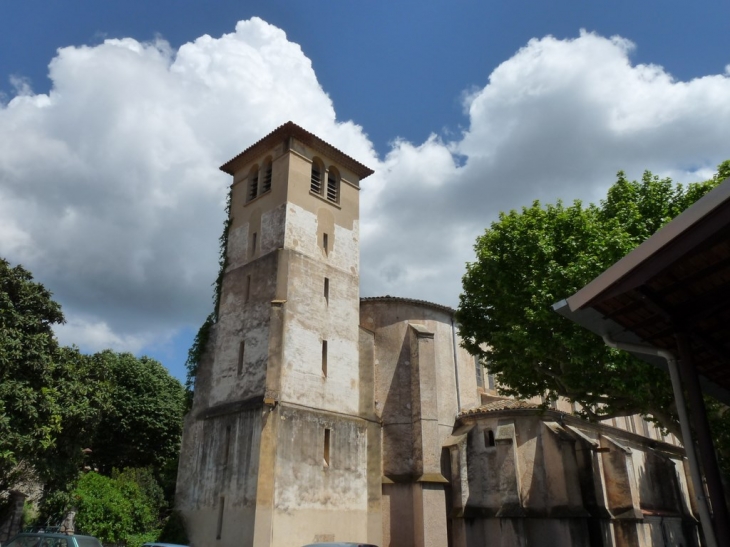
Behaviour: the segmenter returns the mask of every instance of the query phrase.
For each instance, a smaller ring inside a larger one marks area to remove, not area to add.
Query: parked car
[[[63,533],[53,532],[38,531],[34,532],[23,532],[15,536],[2,547],[102,547],[101,543],[96,537],[81,535],[68,535]]]

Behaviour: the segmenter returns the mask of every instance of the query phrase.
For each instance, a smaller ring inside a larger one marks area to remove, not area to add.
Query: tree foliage
[[[554,303],[573,294],[715,186],[730,173],[730,160],[719,166],[717,175],[710,180],[685,187],[645,172],[641,181],[628,181],[622,172],[601,204],[584,206],[578,201],[567,207],[561,202],[544,206],[536,201],[529,207],[503,214],[475,242],[476,261],[467,265],[457,317],[465,347],[488,363],[504,394],[525,398],[545,395],[549,400],[561,396],[582,405],[584,416],[594,420],[639,413],[651,416],[673,432],[678,432],[672,393],[668,375],[629,354],[608,348],[598,337],[555,313],[551,308]]]
[[[62,482],[68,478],[67,461],[73,467],[81,456],[81,445],[103,402],[96,395],[78,402],[74,395],[78,390],[95,389],[95,383],[83,377],[83,372],[87,372],[74,350],[59,348],[51,327],[64,321],[60,306],[52,300],[51,293],[33,279],[32,274],[20,266],[11,267],[7,261],[0,259],[0,495],[16,482],[31,477]],[[61,453],[70,459],[62,461],[56,459]]]
[[[73,494],[78,512],[76,516],[76,527],[85,533],[96,537],[106,544],[125,544],[129,547],[138,546],[147,541],[156,541],[161,524],[159,517],[162,494],[150,471],[145,469],[125,469],[122,473],[116,472],[110,477],[92,471],[82,476]]]
[[[100,472],[109,475],[113,468],[134,467],[151,467],[160,473],[170,460],[177,460],[180,445],[185,399],[185,392],[181,383],[169,374],[166,368],[156,360],[145,357],[138,358],[129,353],[117,353],[107,350],[91,356],[92,364],[108,371],[110,378],[109,386],[110,408],[102,414],[92,445],[91,459]]]
[[[88,462],[88,451],[92,445],[92,441],[103,414],[111,409],[108,369],[93,362],[89,355],[82,354],[76,347],[60,347],[58,355],[52,384],[59,394],[60,412],[61,419],[59,432],[53,442],[44,450],[38,453],[34,466],[37,477],[44,486],[44,515],[56,508],[59,512],[68,504],[69,494],[79,476],[79,472]]]
[[[41,483],[45,489],[39,519],[57,520],[75,503],[72,495],[83,469],[95,467],[111,478],[115,468],[148,468],[144,471],[119,473],[114,480],[132,482],[144,490],[147,498],[154,499],[156,524],[165,515],[173,496],[185,401],[185,388],[156,360],[108,350],[92,355],[82,354],[76,347],[59,347],[51,327],[64,321],[60,305],[53,301],[51,294],[21,266],[11,267],[7,261],[0,259],[0,501],[9,489],[30,481]],[[93,484],[102,485],[103,481],[84,476],[86,495]]]

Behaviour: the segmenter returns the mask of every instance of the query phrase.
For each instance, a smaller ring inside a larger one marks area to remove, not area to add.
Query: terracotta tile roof
[[[391,296],[386,294],[385,296],[367,297],[362,297],[360,302],[400,302],[414,304],[434,308],[452,315],[456,312],[453,308],[423,300]]]
[[[503,400],[494,401],[481,406],[463,411],[459,413],[458,417],[477,415],[504,410],[519,409],[540,409],[541,405],[524,401],[512,399],[505,399]]]
[[[308,146],[319,151],[355,174],[361,180],[374,173],[374,171],[323,140],[294,123],[289,121],[276,129],[221,166],[219,169],[231,175],[239,168],[249,161],[256,158],[285,138],[293,137]]]

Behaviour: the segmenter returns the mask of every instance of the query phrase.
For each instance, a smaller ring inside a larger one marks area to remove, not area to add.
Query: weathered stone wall
[[[382,422],[382,467],[384,476],[382,490],[383,546],[414,547],[445,547],[448,542],[446,480],[442,474],[442,444],[451,434],[456,414],[462,409],[475,407],[479,402],[474,359],[460,347],[452,322],[452,310],[430,303],[390,297],[362,299],[360,307],[360,322],[362,327],[372,333],[374,345],[372,359],[374,366],[374,411]]]
[[[374,332],[375,348],[375,411],[383,423],[383,471],[386,476],[418,478],[420,464],[414,453],[414,424],[417,419],[413,412],[414,396],[418,374],[414,377],[412,370],[413,339],[410,333],[412,324],[433,335],[434,376],[430,382],[437,390],[433,396],[435,409],[435,422],[438,428],[437,438],[429,446],[431,461],[440,461],[442,443],[451,433],[456,415],[461,410],[476,407],[479,403],[474,362],[474,358],[459,346],[459,338],[456,336],[456,351],[459,381],[458,398],[454,357],[454,334],[452,330],[451,314],[447,308],[404,299],[386,298],[380,299],[363,299],[360,306],[360,323],[362,327]]]
[[[297,289],[290,288],[287,297],[281,398],[304,406],[355,415],[359,413],[359,381],[358,278],[349,272],[345,272],[322,261],[315,261],[297,253],[290,253],[288,276]],[[327,374],[323,373],[323,341],[327,342]],[[324,298],[324,278],[329,279],[329,299]]]
[[[250,263],[228,271],[224,281],[214,351],[215,358],[212,367],[207,405],[212,406],[236,400],[264,395],[269,348],[269,330],[271,303],[276,297],[276,273],[280,260],[279,253],[272,252]],[[245,344],[242,351],[241,343]]]
[[[186,431],[180,465],[186,472],[179,475],[177,488],[176,505],[184,517],[192,545],[249,546],[253,544],[253,536],[259,457],[258,447],[260,442],[262,408],[258,406],[244,411],[198,420],[189,415],[186,420]]]
[[[193,410],[186,419],[179,473],[177,506],[185,515],[193,547],[208,545],[255,547],[293,547],[316,541],[370,542],[383,547],[410,547],[640,545],[695,545],[697,536],[682,450],[603,425],[591,425],[556,411],[520,410],[474,411],[457,419],[459,413],[502,398],[487,386],[477,389],[478,370],[473,357],[460,347],[451,309],[421,301],[390,297],[359,299],[359,179],[343,165],[359,171],[357,166],[320,140],[287,136],[239,157],[232,187],[231,220],[219,314],[199,369]],[[313,161],[321,166],[321,182],[326,185],[327,170],[339,173],[336,201],[310,190]],[[251,199],[251,181],[272,162],[272,189]],[[619,420],[624,428],[636,432],[636,420]],[[572,405],[560,399],[555,409],[570,413]]]
[[[363,541],[380,539],[380,440],[372,409],[372,368],[360,369],[358,179],[351,171],[326,157],[327,143],[313,142],[316,150],[294,138],[287,138],[238,163],[232,188],[231,219],[219,314],[199,369],[193,410],[186,420],[176,503],[187,519],[193,547],[211,544],[286,547],[324,539]],[[325,169],[339,172],[336,202],[309,191],[313,158],[320,158]],[[272,161],[272,189],[251,199],[251,183],[258,172],[261,189],[262,166]],[[222,464],[221,447],[230,443],[248,456]],[[239,415],[246,416],[246,426],[233,424]],[[325,463],[325,430],[328,436],[328,459]],[[245,432],[230,440],[231,431]]]
[[[368,480],[367,473],[367,427],[365,421],[327,412],[318,412],[282,405],[278,413],[278,446],[277,450],[273,537],[272,545],[291,546],[294,536],[302,544],[324,537],[330,537],[337,541],[355,540],[367,537]],[[325,430],[329,430],[328,461],[325,461]]]
[[[349,175],[341,169],[339,204],[333,204],[309,192],[310,162],[315,152],[294,142],[289,162],[289,190],[287,199],[284,244],[285,265],[281,263],[278,275],[284,290],[276,295],[282,302],[281,358],[276,391],[279,405],[269,418],[275,420],[274,466],[272,472],[271,527],[271,545],[284,547],[292,544],[295,537],[300,544],[318,540],[364,540],[380,529],[370,525],[371,513],[379,510],[379,500],[372,495],[372,466],[379,480],[379,450],[370,451],[369,440],[379,445],[379,439],[373,437],[364,418],[372,418],[361,396],[360,333],[358,326],[359,300],[359,252],[357,212],[357,188],[344,179]],[[328,434],[329,461],[325,462],[325,430]],[[329,289],[325,295],[325,278]]]
[[[462,417],[460,426],[446,443],[450,451],[451,517],[457,540],[453,546],[490,545],[569,545],[573,546],[608,545],[634,546],[697,545],[696,521],[690,508],[682,450],[667,443],[658,443],[618,429],[586,422],[557,412],[524,409],[491,411]]]

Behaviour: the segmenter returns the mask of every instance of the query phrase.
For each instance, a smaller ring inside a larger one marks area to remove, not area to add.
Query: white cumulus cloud
[[[62,301],[69,323],[57,330],[62,342],[93,350],[107,346],[134,351],[170,340],[182,326],[196,326],[209,311],[228,178],[217,167],[287,120],[292,120],[376,170],[362,189],[362,295],[402,295],[456,305],[464,263],[471,258],[474,239],[503,210],[528,205],[534,200],[600,199],[620,168],[636,178],[644,168],[685,181],[705,179],[719,162],[730,157],[730,80],[727,73],[678,82],[660,66],[631,63],[632,43],[622,37],[607,38],[584,32],[573,40],[534,39],[493,71],[486,86],[468,91],[464,104],[467,123],[458,136],[432,136],[424,143],[410,143],[395,136],[388,155],[378,159],[361,125],[337,120],[334,103],[320,86],[310,60],[280,29],[255,18],[237,23],[235,32],[216,38],[205,35],[174,50],[163,40],[145,44],[129,38],[110,40],[98,45],[61,48],[50,64],[51,92],[36,95],[22,79],[14,81],[15,94],[0,105],[0,255],[31,270]]]
[[[531,41],[493,71],[485,88],[470,91],[464,102],[469,126],[456,138],[444,143],[434,137],[419,146],[397,140],[383,164],[385,183],[362,217],[375,226],[363,242],[363,289],[399,294],[456,305],[465,262],[472,259],[474,239],[503,211],[530,205],[535,198],[545,202],[601,199],[620,169],[636,179],[646,169],[685,183],[711,177],[717,164],[730,157],[730,80],[728,74],[710,75],[685,82],[676,80],[660,66],[631,64],[632,42],[620,37],[607,38],[582,31],[576,39],[560,40],[549,36]]]
[[[282,123],[292,119],[366,163],[374,163],[372,147],[357,124],[336,122],[333,103],[318,83],[309,59],[282,31],[257,18],[237,23],[235,32],[215,39],[205,35],[173,51],[166,42],[142,43],[129,38],[108,40],[99,45],[61,48],[50,64],[51,93],[35,95],[23,80],[15,80],[16,95],[0,108],[0,255],[31,270],[62,302],[69,323],[57,330],[61,341],[94,350],[104,346],[132,350],[167,337],[173,329],[200,322],[211,307],[211,284],[217,273],[217,250],[229,177],[217,167]]]

